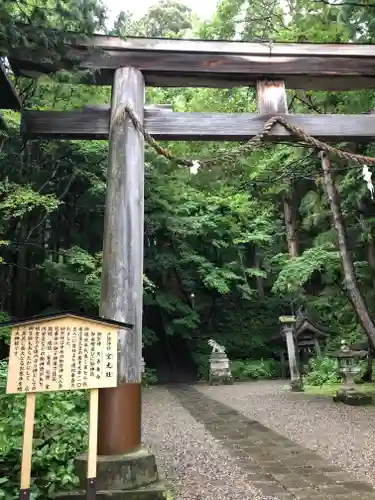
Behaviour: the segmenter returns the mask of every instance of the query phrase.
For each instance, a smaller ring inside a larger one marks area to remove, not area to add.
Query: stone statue
[[[230,362],[225,351],[225,347],[219,344],[213,339],[209,339],[208,343],[212,350],[209,360],[210,365],[209,370],[209,382],[211,385],[224,384],[232,384],[233,382],[232,374],[231,373]]]
[[[214,352],[221,353],[225,353],[225,347],[224,347],[216,342],[215,340],[211,339],[207,341],[210,347],[212,347],[212,353],[216,353]]]

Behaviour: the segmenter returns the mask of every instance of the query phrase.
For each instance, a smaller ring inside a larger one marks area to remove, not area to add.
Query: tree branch
[[[375,4],[357,2],[343,1],[339,3],[333,3],[332,4],[330,0],[314,0],[329,6],[334,7],[349,6],[354,7],[358,7],[371,8],[375,9]]]

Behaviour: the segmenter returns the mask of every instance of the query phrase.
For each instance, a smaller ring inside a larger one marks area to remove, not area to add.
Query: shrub
[[[77,483],[77,479],[74,473],[73,461],[76,456],[87,449],[87,424],[88,394],[84,392],[62,392],[37,394],[36,403],[36,420],[34,430],[31,491],[33,500],[40,499],[45,499],[55,491],[73,488]],[[9,395],[5,394],[7,371],[7,361],[0,361],[0,499],[12,500],[19,498],[19,478],[22,444],[25,399],[25,395]]]
[[[11,331],[11,327],[0,327],[0,342],[5,343],[3,344],[9,345],[10,341]],[[9,316],[7,312],[1,311],[0,312],[0,322],[5,322],[9,320]]]
[[[197,369],[197,379],[203,381],[203,380],[207,381],[209,378],[209,354],[199,353],[194,353],[193,356]]]
[[[238,381],[252,379],[259,379],[274,378],[280,374],[280,364],[276,360],[270,359],[264,360],[235,360],[231,362],[231,369],[233,378]]]
[[[337,371],[337,364],[335,360],[331,358],[325,357],[323,358],[315,358],[311,359],[309,363],[310,369],[309,373],[304,376],[304,384],[308,385],[317,386],[321,386],[325,384],[336,384],[340,382],[341,378]]]
[[[147,387],[152,385],[156,385],[158,382],[157,376],[156,374],[156,370],[154,369],[148,368],[146,365],[144,373],[142,375],[142,383],[143,387]]]

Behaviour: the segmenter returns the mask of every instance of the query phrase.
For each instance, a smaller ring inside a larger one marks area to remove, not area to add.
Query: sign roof
[[[19,325],[34,324],[47,321],[59,319],[73,318],[84,320],[86,320],[90,322],[102,324],[110,326],[117,326],[121,328],[125,328],[132,329],[134,325],[101,317],[91,316],[79,313],[73,312],[59,312],[55,313],[42,314],[26,318],[10,320],[5,322],[0,323],[0,327],[8,326],[15,327]]]

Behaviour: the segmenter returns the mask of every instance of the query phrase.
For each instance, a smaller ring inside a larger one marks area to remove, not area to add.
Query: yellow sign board
[[[48,319],[41,319],[15,325],[12,330],[8,372],[7,393],[19,393],[90,389],[115,387],[117,383],[117,327],[99,321],[97,322],[80,317],[61,316]]]

